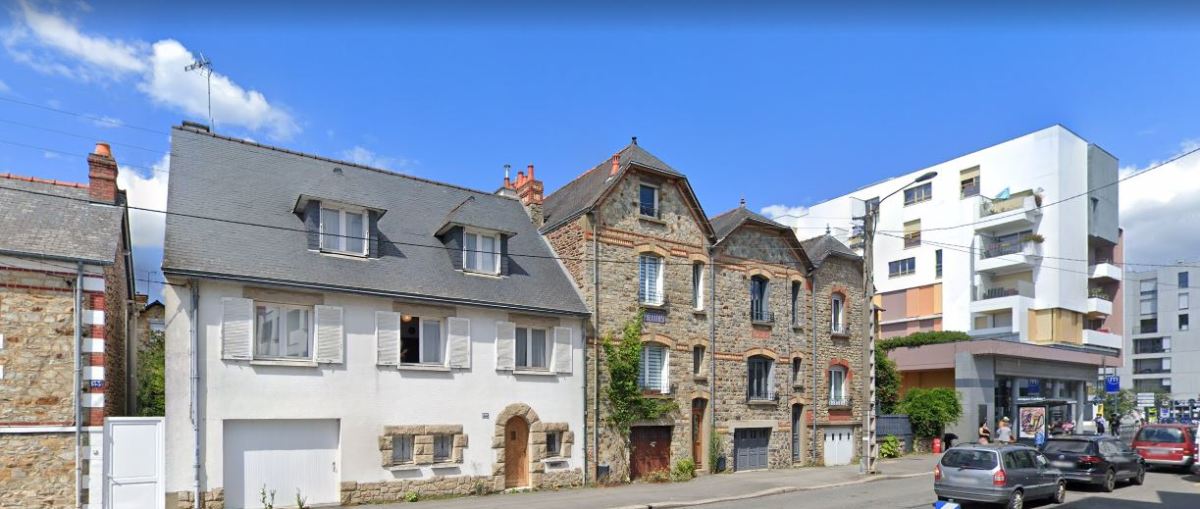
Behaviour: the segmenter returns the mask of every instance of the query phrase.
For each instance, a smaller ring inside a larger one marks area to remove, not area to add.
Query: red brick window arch
[[[845,406],[849,404],[850,384],[851,372],[849,366],[849,362],[843,359],[832,359],[827,372],[827,379],[829,406]]]

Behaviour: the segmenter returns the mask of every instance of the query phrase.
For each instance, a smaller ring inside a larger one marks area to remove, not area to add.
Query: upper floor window
[[[915,271],[915,257],[911,257],[905,259],[889,262],[889,277],[895,277],[913,274]]]
[[[693,375],[700,376],[704,374],[705,356],[705,346],[695,345],[692,350],[693,358]]]
[[[653,254],[641,254],[639,258],[639,304],[661,305],[663,301],[663,258]]]
[[[935,277],[942,277],[943,273],[943,253],[942,249],[937,249],[935,252]]]
[[[435,318],[426,318],[407,315],[402,315],[401,320],[401,342],[400,363],[405,364],[419,364],[442,365],[444,361],[445,342],[442,333],[442,321]]]
[[[309,359],[312,355],[312,307],[267,303],[256,303],[255,336],[255,358],[296,359]]]
[[[1190,304],[1189,293],[1180,293],[1178,296],[1178,309],[1183,310],[1189,309]]]
[[[844,308],[845,304],[843,295],[836,293],[832,295],[831,304],[831,333],[844,333]]]
[[[642,345],[639,379],[639,388],[649,391],[669,392],[669,353],[667,348],[663,345],[647,343]]]
[[[692,266],[692,300],[693,308],[701,311],[704,307],[703,295],[704,277],[704,264],[700,262],[695,262]]]
[[[805,367],[803,363],[803,359],[799,357],[792,358],[791,370],[792,380],[792,386],[803,386],[805,378]]]
[[[659,218],[659,208],[660,203],[659,196],[659,188],[655,186],[646,184],[640,184],[639,189],[639,213],[644,216]]]
[[[769,322],[772,318],[769,308],[768,299],[768,280],[760,276],[753,276],[751,279],[750,296],[751,307],[750,312],[752,321],[763,322]]]
[[[848,405],[846,393],[846,368],[839,365],[835,365],[830,368],[828,373],[829,379],[829,405],[834,406]]]
[[[927,201],[932,198],[932,182],[927,182],[920,185],[910,188],[904,190],[904,203],[906,206]]]
[[[336,252],[359,255],[366,255],[367,237],[368,237],[366,215],[365,211],[324,207],[320,208],[320,230],[321,236],[320,246],[322,250]]]
[[[515,329],[516,337],[515,346],[516,350],[515,359],[517,369],[532,369],[543,370],[547,369],[547,361],[549,357],[550,345],[547,340],[547,331],[542,329],[518,327]]]
[[[490,274],[498,274],[500,267],[500,236],[468,231],[464,231],[463,255],[464,259],[463,265],[465,270]]]
[[[775,397],[773,368],[773,362],[771,358],[760,356],[749,357],[747,364],[748,368],[747,395],[750,400],[773,400]]]
[[[960,184],[961,198],[965,198],[978,195],[980,192],[980,168],[977,166],[972,168],[960,171]]]
[[[921,223],[920,219],[915,220],[904,223],[904,247],[908,248],[920,246],[921,242]]]
[[[1189,330],[1189,317],[1188,313],[1178,314],[1178,330],[1185,331]]]
[[[801,320],[800,315],[802,307],[801,297],[802,295],[802,284],[798,281],[793,281],[791,285],[791,300],[790,298],[791,323],[793,326],[797,326],[801,325]]]
[[[1188,288],[1189,282],[1189,274],[1187,271],[1183,271],[1177,274],[1178,282],[1178,288]]]

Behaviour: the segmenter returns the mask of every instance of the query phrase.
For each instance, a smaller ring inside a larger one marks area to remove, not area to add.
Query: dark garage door
[[[770,432],[770,428],[745,428],[735,430],[735,469],[739,471],[768,468],[768,451]]]
[[[630,478],[637,479],[654,472],[670,470],[670,461],[672,426],[644,426],[631,428],[631,447]]]

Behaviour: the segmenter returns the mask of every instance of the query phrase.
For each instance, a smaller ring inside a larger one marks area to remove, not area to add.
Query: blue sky
[[[185,8],[138,2],[94,4],[14,2],[0,10],[0,97],[86,115],[76,116],[0,100],[0,171],[86,182],[85,155],[99,139],[115,142],[114,151],[139,204],[159,208],[168,172],[168,127],[184,119],[204,121],[204,81],[181,66],[201,51],[216,65],[214,111],[218,132],[487,190],[500,184],[503,164],[535,164],[549,192],[627,144],[630,137],[689,176],[709,215],[735,206],[743,195],[754,210],[802,207],[891,175],[935,163],[1059,122],[1118,156],[1125,171],[1136,171],[1200,141],[1200,70],[1187,57],[1200,45],[1196,10],[1177,3],[1131,12],[1109,2],[1017,10],[955,11],[951,2],[927,3],[915,8],[857,12],[763,4],[756,10],[727,10],[714,3],[660,4],[652,8],[628,1],[569,8],[547,3],[508,3],[503,10],[463,1],[420,9],[356,2],[332,12],[315,5],[268,4],[249,10],[221,1]],[[1126,227],[1153,239],[1166,213],[1186,228],[1200,218],[1200,198],[1187,186],[1163,200],[1159,191],[1180,177],[1200,182],[1200,163],[1192,156],[1124,194],[1140,205],[1125,214]],[[147,217],[134,218],[139,277],[158,266],[161,228]],[[1130,260],[1165,262],[1200,256],[1200,235],[1168,248],[1131,247]]]

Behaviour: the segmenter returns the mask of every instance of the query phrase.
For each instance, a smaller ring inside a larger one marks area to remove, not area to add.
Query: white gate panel
[[[164,417],[108,417],[104,425],[104,506],[108,509],[165,509],[165,478]]]
[[[846,465],[850,464],[853,456],[854,441],[852,428],[825,428],[824,433],[824,466]]]
[[[337,420],[228,420],[224,422],[223,471],[226,505],[228,509],[259,507],[260,489],[276,490],[276,507],[292,507],[298,489],[309,504],[339,503],[340,499],[339,475],[337,466],[338,458],[339,426]]]

